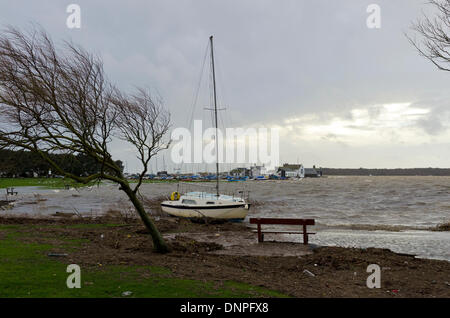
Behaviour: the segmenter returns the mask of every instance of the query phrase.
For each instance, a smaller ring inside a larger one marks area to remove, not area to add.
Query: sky
[[[0,6],[0,24],[28,29],[32,23],[39,23],[56,42],[69,39],[102,57],[109,78],[126,92],[137,86],[147,87],[161,96],[172,115],[172,127],[188,127],[193,98],[198,84],[209,36],[214,34],[219,102],[226,107],[221,120],[228,127],[263,127],[280,129],[279,161],[337,168],[377,168],[450,167],[450,74],[439,70],[416,52],[405,36],[405,32],[412,35],[411,24],[424,13],[433,13],[423,0],[345,0],[241,0],[81,1],[1,1]],[[138,171],[139,167],[132,148],[115,140],[111,149],[113,156],[124,161],[129,172]],[[69,4],[78,4],[81,10],[81,27],[71,29],[65,24],[69,14],[66,10]],[[366,10],[372,3],[380,7],[381,28],[368,28],[366,20],[372,14]],[[170,162],[170,151],[165,151],[152,165],[152,170],[177,167]],[[194,111],[195,119],[209,120],[210,116],[204,109],[209,101],[200,99]]]

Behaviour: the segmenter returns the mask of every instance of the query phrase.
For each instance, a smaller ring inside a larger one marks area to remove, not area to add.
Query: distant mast
[[[213,84],[214,106],[215,128],[215,141],[216,147],[215,145],[216,159],[216,192],[218,198],[219,196],[219,168],[218,147],[218,126],[217,105],[216,87],[215,72],[214,59],[213,40],[213,36],[210,36],[211,57],[212,71]]]

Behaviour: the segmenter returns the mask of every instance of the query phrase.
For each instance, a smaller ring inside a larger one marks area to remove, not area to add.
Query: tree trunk
[[[146,227],[149,231],[152,238],[155,250],[160,253],[165,253],[169,252],[169,248],[162,237],[160,233],[146,212],[142,203],[137,196],[128,185],[121,185],[121,189],[126,193],[136,209],[142,221]]]

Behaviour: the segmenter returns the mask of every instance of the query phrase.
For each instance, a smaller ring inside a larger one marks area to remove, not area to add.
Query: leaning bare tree
[[[150,232],[156,252],[168,252],[168,247],[144,208],[138,192],[152,156],[167,147],[163,139],[169,128],[170,115],[163,107],[160,100],[152,98],[146,91],[138,89],[136,94],[125,94],[108,82],[105,76],[101,59],[89,53],[80,47],[68,42],[61,49],[57,49],[48,35],[41,29],[25,33],[13,27],[9,27],[0,34],[0,148],[19,148],[37,153],[59,174],[84,184],[97,180],[110,180],[120,185],[120,189],[126,193],[143,222]],[[138,183],[132,186],[124,176],[121,169],[115,162],[110,153],[110,142],[115,137],[121,138],[135,147],[143,167]],[[101,168],[97,173],[86,176],[75,175],[65,170],[50,158],[52,153],[61,153],[82,154],[93,158]]]
[[[420,54],[432,62],[439,70],[450,71],[450,0],[429,0],[429,2],[436,11],[437,15],[433,17],[429,17],[425,15],[422,19],[413,24],[412,28],[419,37],[420,39],[406,35],[412,45],[417,49]]]

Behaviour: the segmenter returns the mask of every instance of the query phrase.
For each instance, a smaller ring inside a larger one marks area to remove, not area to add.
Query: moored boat
[[[161,203],[162,211],[174,216],[190,218],[208,218],[229,220],[233,220],[237,221],[242,220],[246,217],[250,206],[243,198],[220,194],[219,197],[215,194],[203,192],[189,192],[181,196],[173,195],[172,200],[168,200]]]
[[[220,194],[219,189],[220,180],[219,165],[217,158],[219,144],[218,143],[217,97],[216,92],[216,87],[214,62],[213,38],[211,35],[210,40],[211,57],[214,104],[214,114],[215,134],[216,172],[215,176],[216,184],[216,193],[198,192],[189,192],[181,195],[177,192],[172,193],[170,200],[164,201],[161,204],[162,211],[174,216],[192,218],[208,218],[230,220],[243,220],[247,214],[249,209],[249,205],[243,198],[228,195]]]

